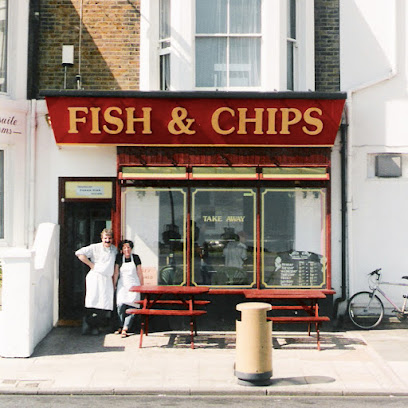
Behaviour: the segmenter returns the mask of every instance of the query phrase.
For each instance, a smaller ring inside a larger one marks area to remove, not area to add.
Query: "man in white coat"
[[[113,309],[114,292],[113,283],[113,277],[115,260],[117,252],[117,248],[112,244],[113,234],[112,230],[104,229],[101,234],[101,242],[80,248],[75,253],[79,260],[86,264],[90,269],[86,277],[85,316],[83,320],[82,333],[86,334],[90,333],[95,334],[99,333],[98,327]]]

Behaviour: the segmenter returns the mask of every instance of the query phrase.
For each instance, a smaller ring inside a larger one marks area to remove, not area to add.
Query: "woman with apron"
[[[116,300],[118,316],[122,327],[117,330],[114,334],[120,334],[122,338],[128,337],[128,331],[136,315],[126,313],[127,309],[140,307],[140,305],[135,302],[140,300],[140,293],[130,292],[129,289],[133,286],[143,285],[143,278],[140,259],[138,255],[132,254],[133,242],[129,240],[124,240],[119,243],[118,247],[120,252],[116,257],[114,277],[114,284],[116,287]]]

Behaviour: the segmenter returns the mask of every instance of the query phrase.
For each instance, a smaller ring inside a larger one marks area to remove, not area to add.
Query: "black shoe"
[[[86,318],[83,318],[82,325],[82,335],[86,335],[90,334],[90,327],[86,320]]]

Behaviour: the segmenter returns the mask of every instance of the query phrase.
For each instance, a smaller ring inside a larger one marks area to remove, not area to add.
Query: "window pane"
[[[262,194],[262,231],[261,235],[262,245],[262,281],[267,286],[292,287],[321,287],[325,285],[326,261],[325,239],[326,235],[325,215],[326,189],[263,189]]]
[[[7,62],[7,0],[0,0],[0,92],[6,92],[6,84]]]
[[[5,180],[4,173],[4,151],[0,149],[0,239],[4,239],[4,178]]]
[[[287,34],[288,38],[295,39],[296,39],[296,0],[288,0],[287,24]]]
[[[230,64],[229,75],[230,77],[229,86],[260,86],[260,38],[230,38]]]
[[[160,56],[160,90],[169,90],[170,88],[170,54],[165,54]]]
[[[160,31],[159,36],[160,40],[162,40],[170,37],[171,28],[170,27],[170,0],[160,0]]]
[[[230,33],[261,33],[261,0],[230,0]]]
[[[290,90],[294,90],[294,47],[295,43],[288,40],[287,45],[287,89]]]
[[[226,55],[226,48],[227,40],[224,38],[196,38],[196,87],[220,87],[227,86]]]
[[[192,282],[203,285],[226,286],[248,286],[255,282],[256,244],[255,224],[256,192],[252,189],[195,189],[192,193],[192,217],[194,228],[192,237],[194,244],[192,267]]]
[[[170,285],[179,285],[186,282],[186,190],[179,188],[158,189],[148,188],[128,188],[125,195],[125,238],[134,241],[134,252],[140,256],[144,273],[148,278],[147,283]]]
[[[196,33],[200,34],[217,33],[227,33],[227,0],[196,0]]]

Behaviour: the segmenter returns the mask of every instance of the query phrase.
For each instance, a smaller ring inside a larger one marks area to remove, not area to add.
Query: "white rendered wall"
[[[396,50],[396,31],[395,24],[397,0],[340,0],[341,54],[341,72],[342,90],[348,90],[375,80],[387,74],[395,68]]]
[[[25,231],[27,218],[26,195],[27,171],[27,152],[26,145],[29,135],[27,123],[29,119],[28,111],[30,104],[26,101],[15,101],[7,99],[0,99],[0,117],[7,120],[11,119],[14,124],[0,124],[0,149],[4,150],[4,171],[5,182],[4,189],[5,193],[4,202],[4,220],[5,234],[4,239],[0,239],[0,258],[1,256],[1,247],[12,247],[10,246],[24,247],[26,243]]]
[[[9,9],[8,34],[8,68],[7,73],[8,77],[7,82],[7,94],[0,94],[0,98],[10,98],[15,100],[22,99],[26,99],[27,73],[27,59],[29,20],[29,0],[9,0],[8,5]]]
[[[116,177],[116,146],[86,146],[82,145],[64,146],[57,146],[55,140],[52,130],[45,118],[47,111],[45,102],[41,101],[38,106],[37,117],[38,124],[37,128],[36,159],[36,179],[35,186],[36,196],[35,225],[45,222],[49,222],[58,223],[58,177]]]
[[[342,21],[341,26],[342,62],[341,66],[342,90],[348,91],[349,141],[351,148],[349,157],[350,167],[349,181],[350,185],[349,229],[350,241],[350,294],[367,287],[367,273],[379,267],[383,268],[383,279],[389,281],[401,282],[401,275],[408,275],[408,259],[405,255],[407,246],[408,216],[406,203],[408,202],[408,176],[397,178],[379,178],[374,176],[374,154],[387,152],[408,154],[408,123],[406,119],[408,110],[407,79],[407,29],[408,5],[405,1],[377,0],[345,0],[341,2]],[[400,302],[401,289],[397,287],[386,287],[393,297]]]
[[[56,323],[58,318],[58,269],[59,247],[59,228],[56,224],[47,223],[39,226],[34,245],[32,250],[12,248],[2,251],[3,289],[2,309],[0,313],[0,357],[29,357],[33,352],[35,347],[48,333]]]

